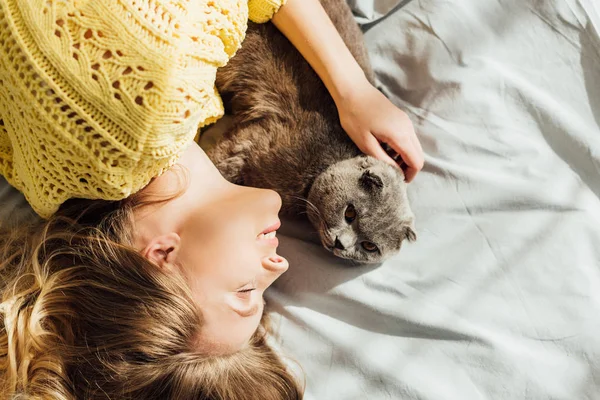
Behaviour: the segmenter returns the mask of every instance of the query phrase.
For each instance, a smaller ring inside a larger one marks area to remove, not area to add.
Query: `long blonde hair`
[[[0,398],[53,399],[154,399],[277,400],[302,398],[302,390],[296,379],[266,342],[267,327],[263,323],[246,348],[234,354],[217,356],[201,354],[195,348],[194,341],[202,324],[202,315],[194,303],[186,282],[163,272],[132,248],[130,232],[133,210],[144,202],[134,197],[124,202],[70,201],[50,221],[20,227],[0,235]]]

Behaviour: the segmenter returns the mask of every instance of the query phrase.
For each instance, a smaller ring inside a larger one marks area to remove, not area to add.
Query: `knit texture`
[[[263,23],[269,21],[272,17],[285,2],[285,0],[248,0],[249,12],[249,19],[257,23]]]
[[[36,212],[43,217],[49,217],[68,198],[120,200],[139,190],[173,164],[193,139],[198,128],[213,122],[223,114],[223,105],[214,85],[217,68],[224,65],[235,53],[243,40],[249,14],[255,22],[267,21],[285,0],[58,0],[0,0],[0,172],[13,186],[22,191]]]

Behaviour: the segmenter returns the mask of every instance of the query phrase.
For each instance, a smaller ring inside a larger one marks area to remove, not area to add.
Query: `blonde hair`
[[[69,201],[55,217],[44,223],[28,225],[0,235],[0,398],[53,399],[154,399],[277,400],[302,398],[302,388],[266,341],[267,327],[265,320],[246,348],[234,354],[216,356],[198,353],[194,342],[202,323],[202,316],[192,299],[189,289],[183,280],[166,274],[132,248],[130,232],[133,210],[144,202],[135,197],[123,202]]]

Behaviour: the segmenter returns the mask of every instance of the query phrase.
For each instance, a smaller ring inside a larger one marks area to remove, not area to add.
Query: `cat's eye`
[[[346,208],[344,216],[347,223],[352,223],[355,219],[357,215],[356,211],[353,205],[348,205],[348,207]]]
[[[361,245],[365,251],[373,253],[378,251],[378,248],[374,243],[366,241],[362,241]]]

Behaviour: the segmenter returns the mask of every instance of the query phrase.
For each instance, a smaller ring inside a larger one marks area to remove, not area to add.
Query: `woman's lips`
[[[263,231],[262,230],[261,234],[265,234],[270,233],[279,229],[281,225],[281,223],[282,222],[278,221],[276,223],[267,228]]]
[[[281,224],[280,221],[276,221],[278,222],[274,224],[267,228],[261,233],[258,235],[257,239],[261,241],[265,242],[274,247],[277,247],[279,243],[278,239],[276,236],[276,230],[280,228]]]

